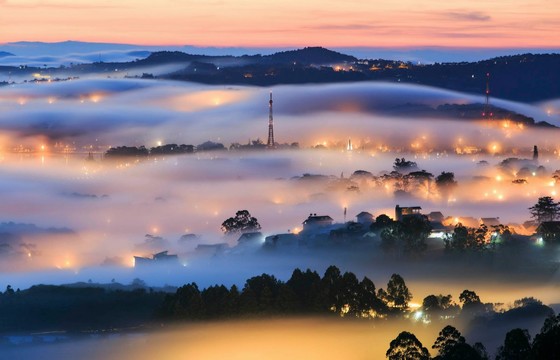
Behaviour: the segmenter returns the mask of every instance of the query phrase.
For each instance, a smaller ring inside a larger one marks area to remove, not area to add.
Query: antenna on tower
[[[268,136],[267,147],[270,148],[274,148],[275,146],[273,128],[273,106],[272,91],[270,91],[269,110],[269,117]]]
[[[482,114],[483,118],[491,118],[493,117],[493,113],[491,112],[489,100],[490,92],[490,84],[489,86],[490,80],[490,73],[486,73],[486,85],[485,100],[485,104],[484,109]]]

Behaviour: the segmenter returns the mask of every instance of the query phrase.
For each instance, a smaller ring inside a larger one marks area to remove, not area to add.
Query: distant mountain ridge
[[[417,84],[482,95],[486,92],[486,74],[490,74],[490,93],[492,97],[525,102],[532,102],[560,98],[560,54],[525,54],[497,57],[477,62],[437,63],[428,65],[402,61],[379,59],[361,59],[320,47],[308,47],[303,49],[283,51],[268,55],[245,55],[241,56],[225,55],[215,56],[190,54],[179,51],[162,51],[152,52],[146,58],[147,51],[129,51],[139,56],[135,60],[123,62],[105,62],[101,60],[88,63],[75,63],[70,66],[52,67],[0,66],[0,75],[10,73],[13,78],[29,77],[39,71],[54,78],[68,76],[80,76],[88,74],[106,74],[110,72],[116,76],[121,76],[166,79],[212,84],[269,86],[281,84],[330,83],[366,81],[379,81]],[[160,65],[173,65],[169,67],[153,68]]]

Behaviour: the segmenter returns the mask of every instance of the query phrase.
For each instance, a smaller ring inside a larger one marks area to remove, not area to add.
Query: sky
[[[38,41],[53,42],[69,40],[123,43],[147,45],[185,45],[230,47],[234,46],[255,47],[269,46],[274,47],[322,46],[329,47],[421,47],[426,46],[496,48],[554,48],[560,46],[560,2],[545,0],[458,0],[443,2],[436,0],[415,1],[325,0],[286,0],[282,1],[250,0],[73,0],[0,0],[0,43],[23,41]]]

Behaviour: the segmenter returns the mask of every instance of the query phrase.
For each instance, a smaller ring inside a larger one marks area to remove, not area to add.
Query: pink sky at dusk
[[[398,47],[437,46],[464,47],[537,47],[544,48],[560,46],[560,2],[544,0],[460,0],[443,2],[436,0],[415,1],[327,0],[234,0],[0,0],[0,43],[20,41],[38,41],[53,42],[71,40],[156,45],[173,45],[269,47],[297,46]]]

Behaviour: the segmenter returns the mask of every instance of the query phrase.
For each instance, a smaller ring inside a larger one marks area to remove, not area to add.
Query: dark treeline
[[[166,293],[161,292],[147,291],[141,288],[130,291],[117,290],[113,291],[97,287],[75,287],[44,285],[37,285],[25,290],[13,290],[9,285],[5,292],[0,294],[0,332],[39,331],[51,331],[55,330],[74,331],[84,331],[106,329],[118,329],[141,326],[152,320],[156,309],[161,305]]]
[[[116,147],[112,147],[106,151],[105,158],[131,157],[135,157],[140,158],[150,156],[182,154],[194,152],[194,145],[187,145],[183,144],[179,145],[175,144],[167,144],[161,146],[153,147],[149,150],[144,146],[136,147],[120,146]]]
[[[432,359],[437,360],[487,360],[492,358],[488,353],[482,343],[478,342],[472,345],[468,344],[464,336],[453,326],[446,325],[439,333],[432,347],[437,353],[436,357],[431,358],[427,348],[418,340],[414,334],[406,331],[401,332],[390,344],[385,356],[390,360],[401,360],[405,359],[426,360]],[[512,329],[506,334],[503,343],[498,349],[493,359],[498,360],[557,360],[560,353],[560,315],[547,317],[540,331],[532,340],[528,330],[519,328]]]
[[[295,269],[289,281],[283,282],[270,275],[264,274],[248,279],[241,291],[234,285],[229,289],[222,285],[212,286],[201,291],[195,283],[188,284],[178,289],[175,294],[166,296],[160,315],[165,319],[188,320],[215,319],[238,317],[269,315],[310,315],[314,314],[335,315],[368,318],[385,317],[389,315],[401,313],[407,308],[411,295],[402,278],[396,274],[391,277],[386,290],[376,288],[372,281],[365,276],[361,281],[351,272],[341,273],[337,267],[331,266],[326,271],[322,279],[316,271]]]

